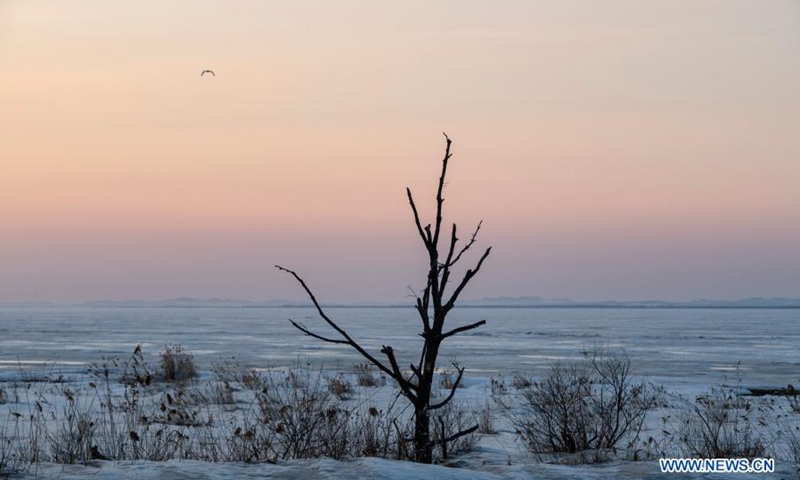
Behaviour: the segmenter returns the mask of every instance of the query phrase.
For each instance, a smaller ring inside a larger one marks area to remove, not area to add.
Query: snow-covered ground
[[[789,384],[800,385],[800,310],[716,309],[567,309],[467,308],[454,310],[449,325],[456,326],[485,318],[489,324],[445,342],[440,364],[445,369],[451,359],[466,367],[465,386],[456,397],[470,409],[493,408],[491,379],[510,382],[514,372],[539,376],[552,362],[578,360],[582,351],[600,348],[627,352],[633,359],[634,373],[690,400],[715,385],[783,387]],[[325,334],[325,326],[310,308],[0,308],[0,386],[48,377],[75,389],[86,388],[93,377],[87,375],[87,364],[114,357],[126,359],[140,344],[149,363],[157,364],[157,354],[166,344],[180,344],[193,355],[201,371],[200,383],[213,380],[212,365],[233,357],[245,367],[265,370],[311,364],[333,375],[342,371],[352,376],[353,365],[363,361],[346,347],[322,343],[304,336],[288,324],[289,317]],[[622,460],[579,466],[542,463],[525,451],[507,418],[495,411],[496,434],[482,435],[474,449],[449,461],[447,466],[425,466],[374,458],[343,462],[331,460],[297,460],[268,464],[211,464],[197,461],[137,462],[93,461],[86,465],[43,464],[30,472],[48,478],[358,478],[445,478],[462,479],[485,478],[700,478],[661,474],[656,460],[634,462]],[[419,324],[412,309],[366,308],[334,308],[328,312],[368,348],[377,352],[383,344],[393,345],[402,365],[414,361],[419,352]],[[357,390],[356,396],[382,407],[392,399],[392,386]],[[647,424],[648,434],[658,435],[676,402],[666,402],[672,405],[654,413]],[[796,478],[797,466],[779,459],[777,478]],[[0,420],[22,406],[11,402],[0,406]],[[52,409],[64,407],[56,389]],[[770,437],[779,428],[766,419]],[[754,474],[751,478],[771,478]]]
[[[87,465],[47,465],[40,470],[39,475],[46,478],[56,478],[64,480],[95,479],[120,480],[124,479],[161,480],[193,479],[200,480],[223,479],[237,480],[270,478],[292,480],[305,480],[309,479],[336,480],[370,479],[381,480],[524,480],[532,479],[551,480],[648,479],[666,478],[675,479],[700,478],[711,480],[731,479],[731,474],[706,474],[702,475],[660,474],[652,462],[612,462],[594,465],[570,466],[531,463],[511,466],[481,468],[473,470],[435,465],[430,466],[375,458],[365,458],[352,461],[319,460],[307,461],[289,461],[278,465],[260,464],[211,464],[197,461],[139,462],[122,462],[114,465],[109,462],[92,462]],[[735,479],[750,480],[771,478],[796,479],[796,473],[785,465],[775,475],[736,474]]]

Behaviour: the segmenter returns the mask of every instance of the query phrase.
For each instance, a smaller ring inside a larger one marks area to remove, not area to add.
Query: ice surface
[[[487,325],[448,340],[442,348],[440,366],[446,369],[451,358],[467,368],[465,387],[457,396],[475,405],[486,404],[490,377],[513,372],[539,373],[552,362],[578,359],[582,351],[596,348],[624,349],[632,356],[635,373],[664,386],[667,390],[691,396],[719,383],[776,387],[800,383],[800,309],[713,309],[465,308],[454,310],[448,322],[451,328],[486,318]],[[293,319],[324,335],[330,333],[312,309],[304,308],[0,308],[0,381],[57,376],[85,383],[86,364],[110,357],[128,358],[136,346],[141,344],[151,363],[163,345],[179,343],[194,356],[205,378],[213,362],[234,357],[244,365],[264,371],[310,361],[326,370],[352,372],[352,365],[363,361],[348,348],[305,337],[286,320]],[[36,473],[45,478],[165,479],[192,478],[246,478],[327,479],[372,478],[399,479],[446,478],[457,479],[498,478],[507,479],[654,478],[728,478],[724,475],[688,476],[660,474],[655,461],[632,462],[616,461],[597,465],[569,466],[538,463],[521,449],[509,424],[498,421],[499,434],[482,437],[476,450],[454,461],[456,468],[425,466],[380,459],[361,459],[350,462],[324,460],[283,462],[278,465],[208,464],[193,461],[147,462],[101,462],[72,466],[44,464]],[[333,308],[328,313],[377,356],[382,344],[393,345],[402,365],[418,359],[420,324],[412,308]],[[779,461],[780,479],[797,474],[794,466]],[[735,478],[772,478],[767,475],[739,475]]]
[[[638,373],[669,386],[706,385],[725,376],[740,375],[742,384],[777,385],[799,382],[800,309],[712,309],[466,308],[453,310],[448,325],[455,326],[486,318],[487,325],[445,342],[442,359],[457,358],[470,371],[486,376],[496,372],[540,369],[555,361],[578,357],[583,350],[597,347],[626,350],[633,358]],[[166,344],[179,343],[195,355],[202,368],[218,358],[236,356],[239,361],[254,368],[295,365],[299,358],[312,358],[333,368],[340,366],[349,368],[361,358],[346,346],[326,344],[302,335],[286,321],[290,318],[324,334],[330,331],[311,308],[0,308],[0,376],[18,370],[18,363],[34,366],[44,361],[57,362],[56,369],[64,371],[105,356],[128,356],[139,343],[153,356]],[[328,313],[365,346],[377,352],[383,344],[392,344],[402,364],[411,362],[418,353],[420,324],[412,308],[333,308]]]

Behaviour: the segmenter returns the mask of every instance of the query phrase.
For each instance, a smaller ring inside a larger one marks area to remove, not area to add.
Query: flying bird
[[[212,70],[206,69],[201,72],[201,77],[205,75],[206,73],[210,73],[211,75],[215,77],[216,76],[214,72]]]

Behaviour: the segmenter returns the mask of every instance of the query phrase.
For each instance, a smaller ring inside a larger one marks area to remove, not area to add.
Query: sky
[[[800,296],[800,4],[793,0],[672,0],[458,1],[192,0],[110,2],[103,0],[0,0],[0,302],[160,299],[182,296],[251,299],[302,299],[297,283],[271,266],[278,263],[299,271],[323,301],[397,301],[425,283],[426,261],[404,192],[410,186],[424,215],[430,219],[446,131],[454,143],[446,194],[445,224],[456,222],[465,233],[484,220],[478,247],[494,246],[492,254],[463,297],[532,296],[586,300],[737,298],[753,296]],[[217,77],[199,76],[202,69],[214,69]]]

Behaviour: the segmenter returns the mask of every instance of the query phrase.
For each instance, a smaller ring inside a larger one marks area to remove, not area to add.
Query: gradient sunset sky
[[[160,299],[181,296],[259,299],[304,297],[294,280],[271,267],[275,262],[299,270],[323,301],[398,301],[425,282],[425,252],[415,232],[404,189],[410,186],[429,219],[446,130],[454,142],[444,221],[457,221],[464,234],[483,218],[480,246],[494,245],[494,252],[463,297],[536,295],[591,300],[731,298],[800,295],[800,4],[795,0],[366,1],[216,1],[0,0],[0,302],[112,299]],[[209,68],[218,76],[200,78],[200,71]]]

